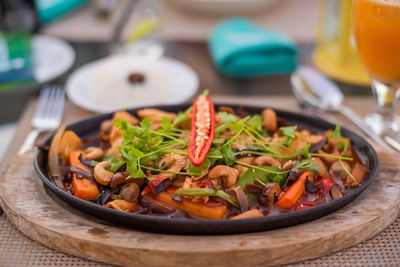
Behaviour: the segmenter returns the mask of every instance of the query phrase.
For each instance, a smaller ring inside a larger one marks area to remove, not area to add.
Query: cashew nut
[[[121,146],[123,140],[124,140],[122,136],[112,142],[111,143],[111,147],[108,149],[106,154],[108,155],[112,155],[116,157],[117,158],[121,158],[121,155],[118,148]]]
[[[287,162],[283,164],[282,169],[286,171],[287,171],[293,168],[295,163],[296,162],[292,160],[288,160]]]
[[[110,137],[112,129],[114,125],[112,120],[104,120],[100,125],[100,138],[104,141],[106,142],[110,140]]]
[[[236,164],[232,167],[239,171],[239,174],[240,176],[244,174],[248,169],[249,168],[239,164]],[[252,160],[253,162],[254,157],[241,157],[243,158],[238,158],[237,161],[242,162],[247,164],[251,164]]]
[[[239,171],[231,167],[223,165],[218,165],[209,171],[208,176],[211,179],[215,179],[220,178],[224,181],[223,182],[224,187],[228,188],[234,185],[237,181],[239,177]]]
[[[168,119],[173,120],[177,117],[175,113],[166,112],[158,109],[150,108],[144,108],[146,109],[142,109],[137,112],[138,115],[141,119],[148,118],[152,121],[152,123],[150,127],[152,130],[158,130],[160,127],[162,123],[162,119],[163,117],[167,117]]]
[[[102,157],[103,157],[104,153],[105,152],[101,149],[96,147],[88,147],[84,152],[84,157],[85,159],[94,160],[98,159]]]
[[[152,121],[154,122],[158,121],[162,121],[162,117],[166,117],[171,120],[173,120],[176,118],[176,114],[174,113],[166,112],[158,109],[150,108],[146,108],[144,109],[138,110],[138,112],[137,113],[140,118],[143,119],[147,117]]]
[[[274,110],[270,109],[265,109],[262,111],[263,125],[263,126],[266,130],[271,131],[276,131],[277,127],[277,116]]]
[[[113,176],[113,173],[107,170],[106,169],[111,167],[111,163],[107,161],[102,161],[95,166],[94,171],[94,177],[97,182],[103,185],[107,186],[110,182]]]
[[[280,161],[270,156],[260,156],[256,158],[255,158],[252,163],[257,166],[271,166],[280,167],[281,165]]]

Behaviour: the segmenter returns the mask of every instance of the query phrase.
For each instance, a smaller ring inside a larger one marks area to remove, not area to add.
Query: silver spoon
[[[378,144],[387,150],[393,153],[398,153],[400,150],[400,143],[388,136],[384,136],[384,140],[369,128],[360,117],[349,108],[343,105],[344,95],[337,85],[314,69],[306,66],[301,66],[291,77],[291,82],[293,87],[293,91],[296,97],[302,102],[320,110],[331,112],[339,112],[351,121],[368,136]],[[387,141],[391,146],[384,142]]]

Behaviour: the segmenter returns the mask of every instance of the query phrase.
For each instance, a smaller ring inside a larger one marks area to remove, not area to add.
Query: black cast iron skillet
[[[350,193],[336,200],[325,203],[321,205],[304,210],[282,214],[257,218],[237,220],[177,219],[158,216],[137,214],[119,211],[101,206],[78,198],[57,188],[49,179],[47,175],[47,156],[45,151],[38,149],[34,161],[35,168],[43,183],[60,198],[81,211],[116,224],[133,227],[137,229],[153,232],[167,233],[172,234],[227,234],[252,232],[284,227],[310,221],[336,211],[352,201],[372,182],[378,171],[379,161],[376,153],[370,144],[358,135],[342,127],[342,135],[351,139],[353,148],[358,151],[361,157],[368,169],[367,176],[364,180],[361,186]],[[312,130],[323,131],[330,129],[334,129],[335,125],[323,120],[300,114],[281,110],[276,110],[278,116],[286,119],[288,123],[306,127]],[[97,116],[74,123],[66,128],[73,131],[78,135],[82,137],[98,130],[101,122],[112,117],[112,113]],[[176,112],[186,110],[189,105],[175,105],[173,106],[156,106],[156,108],[171,112]],[[243,108],[251,114],[259,113],[266,107],[243,106]],[[53,135],[45,139],[45,144],[49,145]],[[128,112],[135,114],[138,109],[132,109]],[[234,108],[239,108],[238,105],[224,105]]]

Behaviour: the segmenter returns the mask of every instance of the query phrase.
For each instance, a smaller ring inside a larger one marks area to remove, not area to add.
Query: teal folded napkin
[[[45,24],[75,10],[90,0],[36,0],[35,3],[39,18],[40,22]]]
[[[236,77],[249,77],[278,74],[291,72],[295,70],[297,66],[296,56],[297,52],[296,44],[285,35],[278,32],[255,26],[248,20],[244,18],[238,17],[237,18],[229,19],[222,22],[213,30],[209,39],[209,47],[214,63],[221,72],[229,76]]]

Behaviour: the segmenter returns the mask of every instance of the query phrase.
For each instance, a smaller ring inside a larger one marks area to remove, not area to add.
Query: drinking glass
[[[400,0],[355,0],[353,7],[353,22],[356,45],[362,62],[370,77],[375,103],[375,107],[374,112],[366,116],[366,122],[373,130],[379,134],[390,134],[397,133],[400,129],[400,119],[399,112],[396,112],[396,106],[400,97]]]

